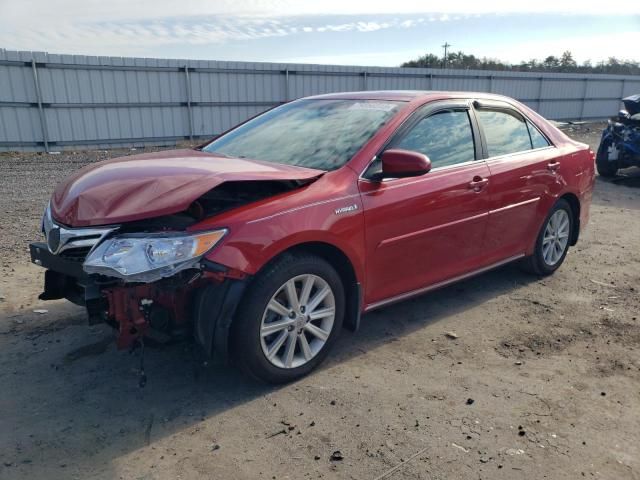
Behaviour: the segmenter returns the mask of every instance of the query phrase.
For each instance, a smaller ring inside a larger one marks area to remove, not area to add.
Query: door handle
[[[556,172],[560,167],[560,162],[556,161],[555,161],[547,164],[547,169],[551,171],[552,172]]]
[[[469,184],[469,188],[474,190],[476,192],[480,192],[489,182],[488,178],[483,178],[479,176],[475,176],[471,182]]]

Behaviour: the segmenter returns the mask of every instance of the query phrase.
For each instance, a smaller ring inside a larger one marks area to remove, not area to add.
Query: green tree
[[[577,64],[573,57],[571,52],[567,50],[562,55],[560,59],[560,66],[562,71],[569,72],[576,70]]]
[[[558,68],[560,64],[560,62],[558,58],[552,55],[545,58],[545,59],[542,63],[543,68],[550,70],[553,70]]]
[[[426,68],[440,68],[442,60],[436,55],[430,53],[416,59],[406,62],[401,65],[401,67]]]
[[[578,65],[570,51],[566,50],[558,57],[553,55],[547,56],[544,60],[532,59],[513,64],[486,57],[478,57],[472,54],[466,54],[461,51],[449,53],[446,66],[451,69],[467,69],[500,71],[505,70],[537,72],[568,72],[599,73],[640,75],[640,62],[634,60],[620,59],[616,57],[610,57],[606,60],[598,62],[594,65],[589,59]],[[434,54],[428,53],[418,58],[402,63],[401,67],[442,68],[445,59]]]

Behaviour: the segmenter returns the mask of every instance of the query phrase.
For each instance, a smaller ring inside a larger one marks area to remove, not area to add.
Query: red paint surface
[[[51,204],[53,217],[63,224],[75,227],[121,223],[170,214],[184,211],[194,200],[225,181],[234,180],[275,180],[280,179],[301,180],[310,179],[321,175],[322,171],[273,163],[222,157],[196,150],[173,150],[118,158],[89,165],[58,185],[52,197]]]
[[[201,194],[227,180],[309,179],[318,177],[316,181],[293,191],[241,207],[202,221],[189,229],[195,231],[226,227],[230,232],[206,257],[239,272],[255,274],[272,258],[291,247],[309,242],[329,244],[341,250],[350,261],[364,292],[363,308],[376,302],[488,266],[506,258],[531,252],[538,232],[549,209],[560,196],[572,193],[580,202],[580,226],[586,225],[595,173],[592,154],[586,145],[573,141],[526,106],[506,97],[486,94],[439,92],[361,92],[327,95],[323,98],[338,98],[404,100],[406,104],[343,168],[323,174],[319,171],[255,161],[223,158],[197,151],[182,150],[117,159],[85,168],[57,188],[52,201],[53,216],[71,226],[94,225],[123,222],[182,211]],[[553,143],[553,147],[434,170],[422,176],[381,182],[363,180],[358,177],[402,123],[419,107],[432,100],[455,99],[497,99],[509,103],[533,121]],[[338,214],[335,210],[356,205],[354,210]]]
[[[427,156],[416,152],[399,149],[390,149],[385,151],[381,159],[383,171],[384,175],[390,177],[399,177],[416,176],[427,173],[431,168],[431,163]]]

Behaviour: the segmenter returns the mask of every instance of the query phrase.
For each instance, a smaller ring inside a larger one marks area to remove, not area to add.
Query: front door
[[[367,257],[365,295],[365,302],[369,308],[392,298],[418,290],[475,269],[480,260],[489,207],[487,188],[489,181],[489,170],[480,153],[478,134],[473,117],[465,101],[428,106],[414,115],[404,128],[384,147],[418,151],[427,155],[432,163],[432,170],[424,176],[398,179],[371,180],[380,170],[380,162],[376,159],[363,175],[360,184],[365,220]]]

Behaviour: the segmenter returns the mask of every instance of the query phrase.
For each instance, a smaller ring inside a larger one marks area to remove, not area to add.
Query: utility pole
[[[448,44],[448,42],[444,42],[446,43],[441,47],[444,49],[444,68],[447,68],[448,52],[448,48],[452,46],[451,44]]]

